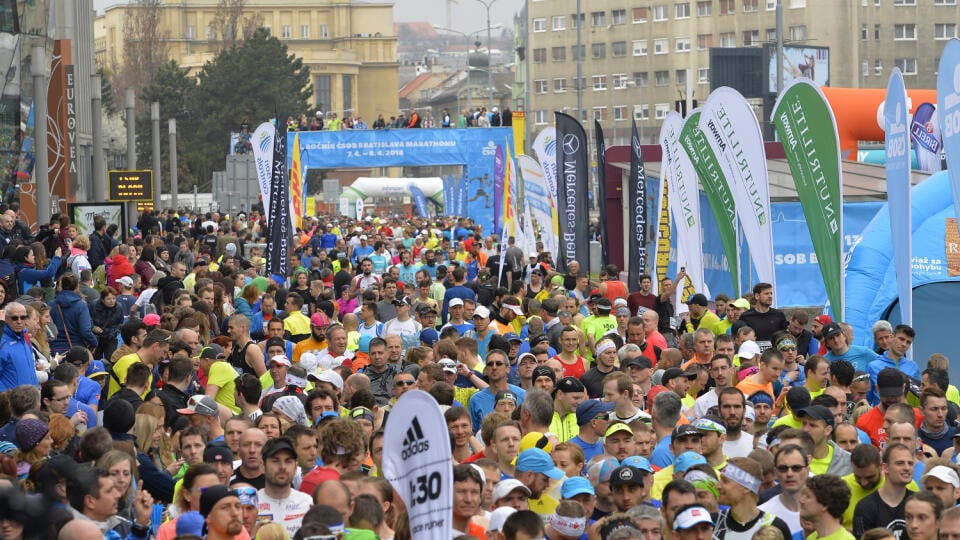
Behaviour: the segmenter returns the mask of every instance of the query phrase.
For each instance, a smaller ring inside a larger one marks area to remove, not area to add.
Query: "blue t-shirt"
[[[600,439],[595,443],[591,444],[584,441],[577,435],[570,439],[571,442],[580,446],[584,453],[585,458],[584,463],[584,474],[586,474],[586,464],[589,463],[592,458],[603,453],[604,453],[604,446],[602,440]]]
[[[378,254],[374,253],[374,254],[369,255],[369,259],[373,262],[373,267],[372,271],[374,274],[381,275],[385,274],[389,263],[389,259],[386,253],[382,254]]]
[[[416,287],[416,274],[420,267],[419,265],[413,264],[407,266],[401,265],[398,266],[399,272],[399,280],[410,287]]]
[[[87,428],[92,428],[97,427],[97,415],[92,408],[74,398],[71,398],[65,415],[69,418],[79,411],[81,411],[85,413],[87,417]]]
[[[469,401],[468,407],[473,425],[474,431],[480,430],[483,419],[486,415],[493,411],[495,406],[495,395],[487,388],[474,394]],[[517,406],[522,405],[525,395],[525,390],[515,385],[508,385],[510,391],[516,395],[517,399]]]
[[[855,345],[851,345],[847,352],[842,355],[835,355],[832,351],[828,351],[825,356],[831,363],[840,359],[844,359],[852,363],[855,369],[866,372],[870,363],[880,358],[874,351],[866,347]]]
[[[669,435],[660,440],[654,448],[650,460],[651,464],[662,469],[673,464],[674,458],[670,449],[670,445],[673,437]]]
[[[77,400],[89,406],[98,406],[100,399],[102,388],[99,383],[90,379],[85,376],[79,376],[77,390],[75,396]]]

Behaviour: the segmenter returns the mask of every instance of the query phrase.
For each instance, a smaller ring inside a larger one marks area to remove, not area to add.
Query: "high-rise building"
[[[300,58],[309,69],[313,89],[312,104],[321,110],[362,115],[370,123],[380,114],[396,114],[398,107],[398,85],[397,39],[393,30],[393,2],[353,2],[349,0],[246,0],[240,18],[265,28],[287,46],[288,52]],[[170,58],[195,73],[224,47],[222,2],[215,0],[167,0],[159,4],[158,35],[167,48]],[[127,5],[114,5],[96,19],[95,42],[98,65],[110,68],[123,62],[125,46],[132,37],[125,35],[125,19],[133,8]]]
[[[769,64],[777,34],[777,4],[782,1],[782,33],[787,52],[783,68],[786,74],[820,74],[814,78],[839,87],[884,88],[894,65],[902,70],[908,88],[934,88],[940,52],[948,39],[956,37],[960,13],[954,0],[593,0],[527,0],[526,61],[529,65],[527,121],[534,133],[553,122],[553,111],[564,111],[576,116],[578,87],[577,68],[581,64],[582,107],[579,118],[590,128],[595,118],[600,120],[609,143],[626,144],[632,118],[636,119],[645,143],[655,142],[662,119],[683,99],[705,100],[711,89],[710,49],[754,47],[770,51],[760,70],[755,67],[736,75],[746,82],[770,79],[769,92],[776,92],[776,74]],[[755,96],[759,115],[764,96]]]

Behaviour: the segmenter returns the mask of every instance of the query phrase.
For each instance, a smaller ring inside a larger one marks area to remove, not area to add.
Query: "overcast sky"
[[[442,26],[446,24],[446,0],[395,0],[396,5],[394,15],[396,21],[422,21],[426,17],[431,24]],[[480,4],[479,0],[454,0],[453,5],[452,23],[455,30],[471,33],[482,30],[485,34],[486,24],[486,9]],[[491,25],[501,24],[506,28],[512,28],[512,19],[514,15],[522,6],[524,0],[494,0],[491,10]],[[108,6],[127,3],[129,0],[94,0],[94,6],[99,12]]]

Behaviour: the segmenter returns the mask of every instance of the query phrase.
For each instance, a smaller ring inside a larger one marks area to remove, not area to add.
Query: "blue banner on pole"
[[[410,183],[409,188],[412,195],[418,214],[423,217],[428,217],[429,215],[425,194],[421,189],[414,184]]]

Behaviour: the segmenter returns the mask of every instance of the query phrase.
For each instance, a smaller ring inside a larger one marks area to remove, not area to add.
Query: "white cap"
[[[515,490],[520,488],[528,498],[531,494],[530,489],[519,480],[511,478],[512,479],[503,480],[498,483],[493,490],[492,499],[493,503],[495,503]]]
[[[490,317],[490,312],[488,308],[484,306],[480,305],[476,307],[474,312],[473,317],[488,318]]]
[[[283,355],[276,355],[270,358],[271,363],[277,363],[288,367],[292,366],[290,359]]]
[[[711,515],[703,506],[691,506],[680,512],[674,517],[674,531],[690,529],[702,523],[706,523],[712,526],[714,525]]]
[[[117,283],[129,288],[129,287],[133,287],[134,283],[132,279],[128,276],[123,276],[116,280]]]
[[[753,359],[756,355],[760,355],[762,351],[755,341],[747,340],[742,343],[737,353],[737,356],[742,359]]]
[[[500,532],[507,518],[518,510],[509,506],[504,506],[495,509],[490,514],[488,525],[488,530],[494,532]]]
[[[438,365],[440,365],[444,372],[453,373],[457,373],[456,367],[456,363],[454,360],[447,358],[443,358],[439,360]]]
[[[448,304],[448,308],[449,308],[457,306],[463,306],[464,304],[463,300],[460,298],[454,298],[450,300]]]
[[[960,487],[960,475],[952,468],[941,465],[937,465],[921,477],[921,489],[927,478],[933,477],[945,483],[952,485],[955,489]]]
[[[333,370],[325,370],[319,373],[314,372],[309,374],[309,378],[316,381],[329,383],[335,386],[339,390],[343,390],[344,382],[341,376]]]

